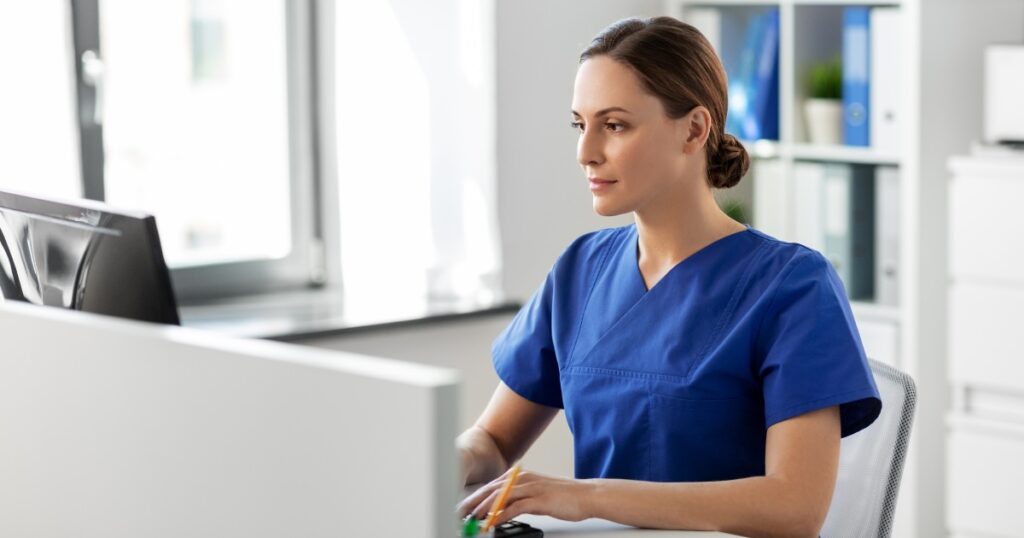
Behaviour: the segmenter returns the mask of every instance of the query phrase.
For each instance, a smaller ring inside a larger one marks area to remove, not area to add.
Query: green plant
[[[842,65],[840,59],[837,57],[831,60],[817,64],[812,65],[808,72],[808,96],[812,98],[831,99],[842,99]]]
[[[731,218],[741,223],[748,223],[744,206],[741,202],[734,200],[727,200],[729,201],[720,202],[721,209]]]

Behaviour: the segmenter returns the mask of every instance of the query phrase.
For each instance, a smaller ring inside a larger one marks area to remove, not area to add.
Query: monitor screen
[[[6,300],[15,300],[157,323],[179,324],[179,316],[168,270],[161,249],[155,219],[149,215],[112,209],[104,204],[85,200],[64,202],[0,191],[0,297]]]

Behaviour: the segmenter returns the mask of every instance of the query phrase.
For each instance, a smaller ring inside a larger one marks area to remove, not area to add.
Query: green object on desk
[[[463,527],[462,534],[463,537],[474,537],[478,535],[479,529],[479,521],[472,515],[467,518]]]

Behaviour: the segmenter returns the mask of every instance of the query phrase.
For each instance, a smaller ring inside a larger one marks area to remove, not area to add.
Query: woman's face
[[[572,106],[573,124],[580,132],[577,152],[578,160],[586,175],[593,197],[594,210],[600,215],[610,216],[643,209],[683,186],[687,171],[695,162],[692,152],[687,150],[692,112],[683,118],[670,119],[659,99],[645,91],[640,80],[630,68],[606,56],[598,56],[587,60],[579,67],[575,81]]]

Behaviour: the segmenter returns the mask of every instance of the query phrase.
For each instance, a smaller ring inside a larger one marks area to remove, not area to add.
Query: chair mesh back
[[[870,426],[842,440],[837,482],[828,514],[820,536],[827,538],[889,537],[916,403],[916,388],[910,376],[880,362],[869,360],[882,402],[881,415]]]

